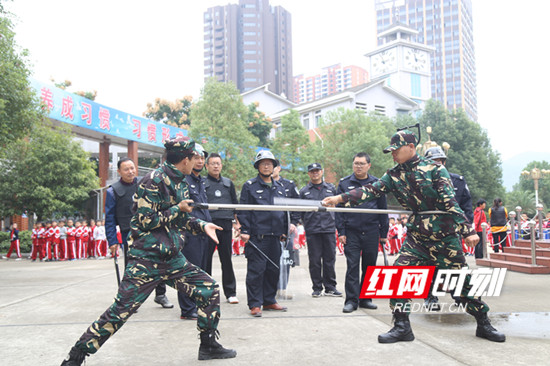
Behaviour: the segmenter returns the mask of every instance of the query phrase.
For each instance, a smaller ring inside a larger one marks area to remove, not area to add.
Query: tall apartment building
[[[268,0],[239,0],[239,4],[231,4],[209,8],[204,14],[204,72],[205,80],[214,76],[219,82],[233,81],[241,93],[269,83],[269,90],[278,95],[283,95],[290,100],[293,100],[292,67],[292,47],[291,14],[280,6],[271,7]]]
[[[299,104],[312,101],[331,95],[335,94],[349,88],[364,84],[368,82],[368,75],[367,71],[360,67],[351,65],[342,67],[341,63],[323,68],[321,73],[310,76],[306,76],[302,74],[294,77],[293,86],[294,84],[294,102]]]
[[[472,5],[471,0],[375,0],[377,30],[378,34],[382,33],[393,24],[399,22],[405,24],[419,32],[412,41],[434,47],[435,51],[431,58],[431,88],[432,98],[441,102],[450,110],[462,108],[472,120],[477,121],[476,71],[473,32]],[[379,37],[378,44],[382,45],[383,40]]]

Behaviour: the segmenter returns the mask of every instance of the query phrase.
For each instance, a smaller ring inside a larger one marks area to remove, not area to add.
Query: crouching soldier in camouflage
[[[184,241],[185,230],[195,233],[204,232],[217,243],[216,230],[222,229],[214,224],[193,218],[189,214],[192,210],[185,175],[190,174],[198,154],[193,140],[172,139],[165,142],[166,154],[166,162],[159,168],[142,179],[134,199],[134,215],[131,221],[128,255],[129,260],[114,303],[92,324],[71,349],[69,356],[61,365],[81,365],[87,355],[96,352],[127,320],[140,306],[161,281],[187,294],[196,302],[198,309],[198,318],[197,322],[201,341],[198,358],[202,360],[236,357],[236,351],[223,348],[217,341],[217,327],[220,315],[219,286],[208,274],[187,261],[181,252]]]
[[[384,153],[392,152],[393,158],[397,165],[385,173],[379,181],[350,191],[341,195],[328,197],[323,200],[323,205],[330,206],[343,202],[347,206],[360,204],[392,192],[403,207],[414,212],[409,218],[407,226],[407,237],[394,264],[396,266],[418,266],[433,265],[440,269],[460,269],[466,265],[459,234],[463,236],[467,245],[471,247],[476,245],[479,238],[456,201],[449,174],[443,165],[437,164],[416,154],[416,146],[418,142],[415,135],[409,131],[400,131],[392,136],[391,145],[384,149]],[[470,276],[467,276],[461,295],[454,300],[466,305],[467,312],[475,317],[477,321],[476,336],[497,342],[505,342],[505,336],[492,327],[487,316],[489,308],[479,297],[468,297]],[[387,333],[378,336],[379,343],[392,343],[400,341],[413,341],[414,337],[409,320],[411,299],[391,299],[390,304],[395,320],[394,327]],[[446,211],[446,214],[422,214],[418,212],[434,210]]]

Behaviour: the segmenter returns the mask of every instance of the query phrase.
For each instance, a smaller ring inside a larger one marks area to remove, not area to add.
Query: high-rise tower
[[[472,5],[471,0],[375,0],[377,29],[378,34],[382,33],[393,24],[397,22],[403,23],[420,32],[410,40],[433,47],[435,51],[431,58],[431,95],[433,99],[440,101],[450,110],[462,108],[472,120],[477,121],[476,71],[473,32]],[[382,45],[383,39],[379,37],[378,44]]]
[[[234,4],[209,8],[204,14],[204,73],[205,79],[213,77],[220,81],[233,81],[241,92],[269,83],[269,90],[278,95],[283,95],[291,101],[293,97],[293,92],[291,15],[281,6],[271,7],[268,0],[240,0],[238,5]]]

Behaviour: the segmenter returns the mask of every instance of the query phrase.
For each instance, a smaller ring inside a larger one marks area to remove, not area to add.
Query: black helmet
[[[274,167],[278,166],[278,161],[274,156],[272,152],[268,150],[262,150],[257,154],[255,159],[254,164],[255,169],[258,169],[258,164],[260,161],[265,159],[269,159],[273,161],[273,165]]]
[[[437,146],[435,147],[429,148],[425,153],[425,157],[433,160],[434,159],[447,159],[447,158],[441,147]]]

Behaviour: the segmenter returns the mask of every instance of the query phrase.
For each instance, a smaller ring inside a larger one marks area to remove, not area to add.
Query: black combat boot
[[[219,336],[218,330],[206,330],[200,333],[201,344],[199,349],[198,360],[223,359],[236,357],[236,351],[231,349],[226,349],[220,344],[216,340]]]
[[[89,354],[81,350],[74,346],[73,346],[70,351],[66,359],[62,362],[61,366],[81,366],[84,361],[86,356],[90,355]]]
[[[395,311],[393,319],[394,321],[394,327],[386,333],[378,335],[378,343],[393,343],[401,341],[413,341],[415,338],[410,325],[408,314],[399,311]]]
[[[477,323],[476,336],[487,339],[494,342],[505,342],[506,338],[504,334],[497,331],[491,324],[486,313],[480,314],[475,316]]]

